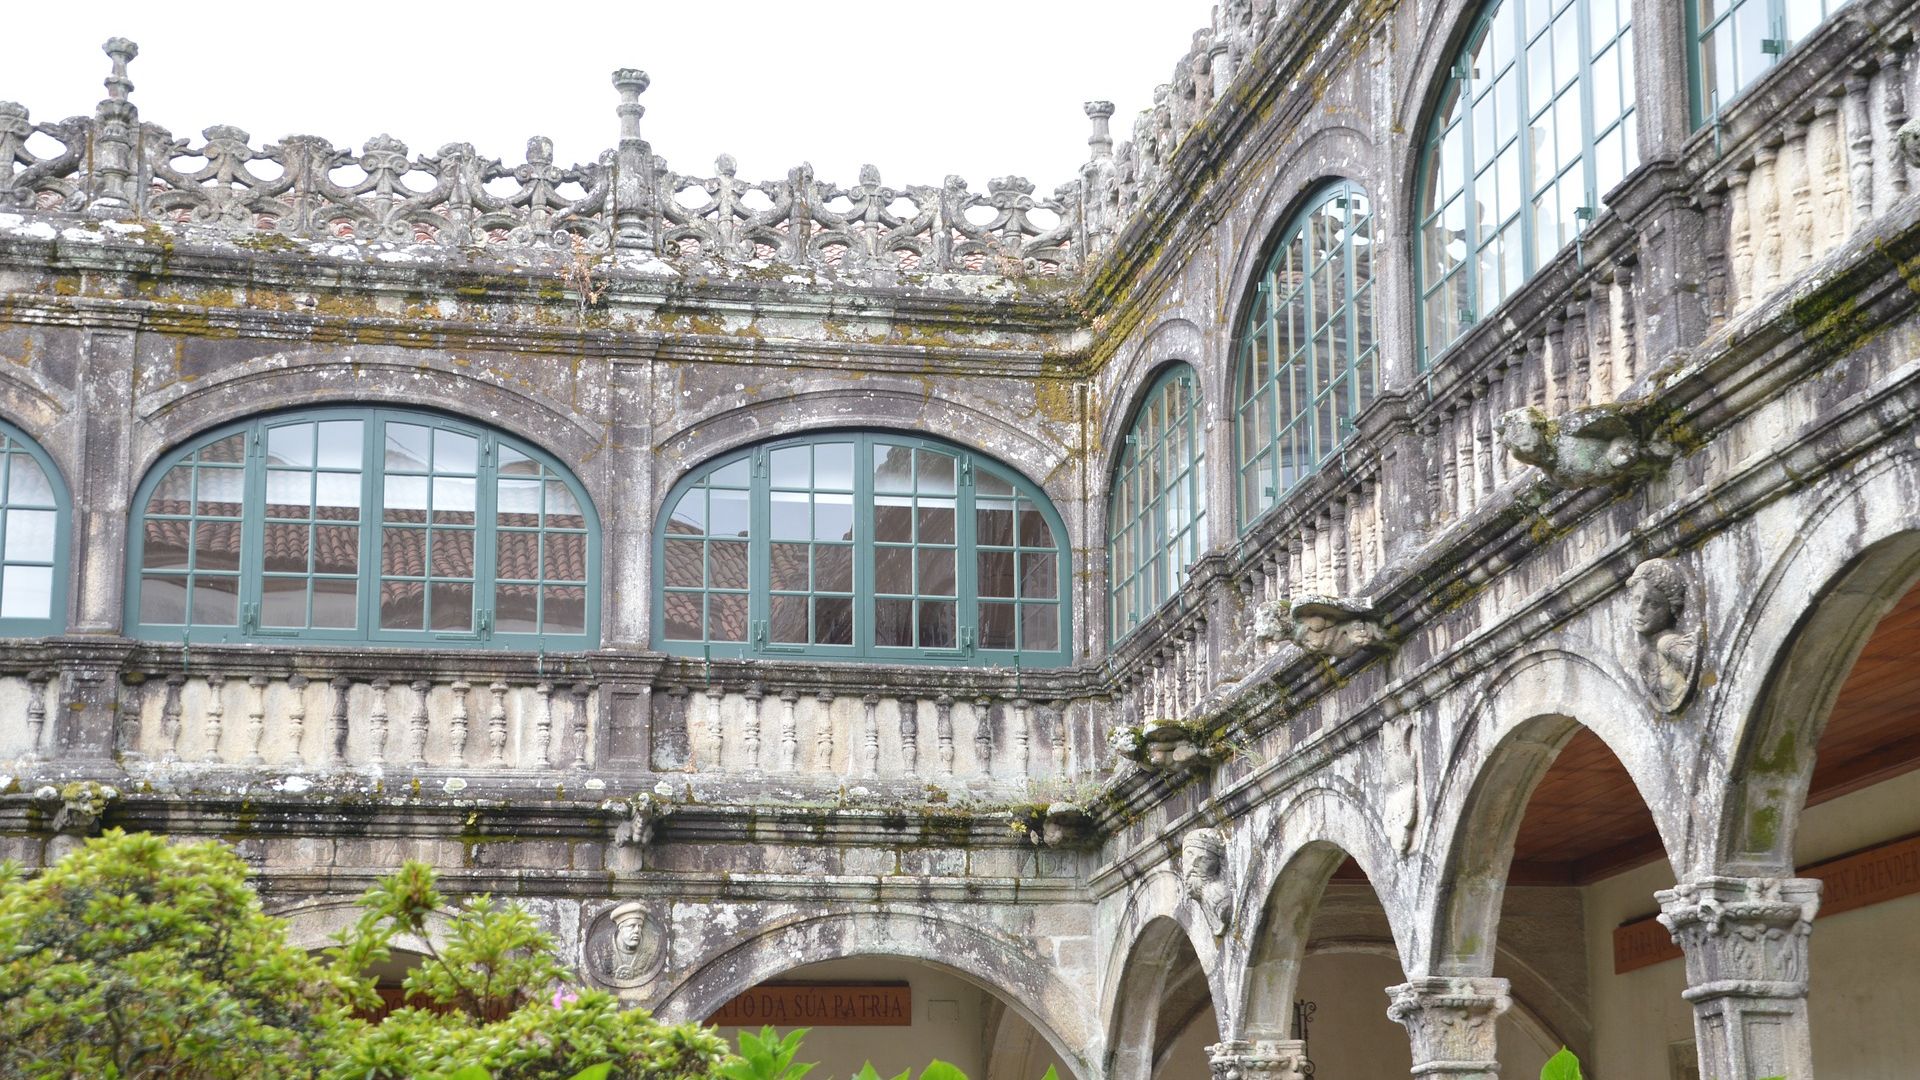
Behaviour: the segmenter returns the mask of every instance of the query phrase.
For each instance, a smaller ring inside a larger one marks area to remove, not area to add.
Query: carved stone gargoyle
[[[623,864],[615,869],[642,869],[659,824],[671,810],[648,794],[624,800],[608,800],[601,807],[614,813],[616,819],[611,840],[615,862]]]
[[[1662,473],[1675,455],[1673,445],[1653,434],[1645,407],[1639,404],[1601,404],[1571,410],[1555,418],[1533,406],[1505,413],[1499,424],[1499,437],[1516,460],[1539,467],[1555,485],[1565,489],[1579,489],[1642,479]]]
[[[1308,654],[1334,660],[1345,659],[1364,652],[1383,652],[1391,648],[1382,619],[1370,602],[1361,599],[1324,596],[1304,596],[1292,602],[1287,614],[1288,638]]]
[[[1211,759],[1202,732],[1189,722],[1171,719],[1154,719],[1139,727],[1122,726],[1114,728],[1109,735],[1109,745],[1117,755],[1151,771],[1159,771],[1191,764],[1202,764]]]
[[[1073,802],[1052,802],[1043,808],[1036,806],[1025,811],[1015,820],[1026,829],[1029,841],[1036,845],[1058,850],[1080,850],[1091,846],[1095,838],[1092,818],[1083,808]]]

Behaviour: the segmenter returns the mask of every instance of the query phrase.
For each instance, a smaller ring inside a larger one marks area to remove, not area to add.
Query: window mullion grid
[[[956,646],[962,654],[971,657],[979,651],[980,627],[981,622],[978,583],[978,558],[977,525],[975,518],[975,489],[980,462],[969,455],[963,454],[957,459],[954,503],[955,617]]]

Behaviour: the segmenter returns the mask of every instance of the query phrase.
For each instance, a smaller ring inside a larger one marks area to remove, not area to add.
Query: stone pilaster
[[[1688,984],[1684,996],[1694,1007],[1701,1080],[1760,1080],[1767,1077],[1809,1077],[1813,1076],[1807,1005],[1808,939],[1823,883],[1814,879],[1709,877],[1657,893],[1662,909],[1659,919],[1685,953]]]
[[[1507,979],[1487,977],[1424,977],[1389,988],[1389,1017],[1406,1028],[1412,1046],[1412,1077],[1442,1076],[1448,1080],[1494,1080],[1498,1075],[1496,1021],[1511,1005]]]
[[[1298,1040],[1231,1040],[1207,1047],[1212,1080],[1306,1080],[1313,1072],[1313,1067],[1305,1055],[1305,1042]]]

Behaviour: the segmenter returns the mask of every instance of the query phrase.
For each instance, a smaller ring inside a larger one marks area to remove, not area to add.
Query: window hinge
[[[1783,20],[1777,18],[1772,22],[1772,35],[1760,41],[1760,47],[1763,54],[1774,56],[1781,56],[1786,50],[1787,46],[1785,25]]]
[[[972,463],[970,458],[962,457],[959,462],[959,466],[960,474],[964,479],[971,480],[973,471]]]
[[[243,631],[247,633],[257,632],[259,627],[259,616],[257,603],[249,602],[243,605]]]
[[[753,635],[756,647],[765,647],[767,643],[768,629],[767,620],[759,620],[754,623]]]
[[[477,612],[476,623],[479,636],[483,638],[490,638],[493,631],[493,612],[489,609],[482,608]]]
[[[757,476],[766,476],[768,462],[767,453],[764,448],[756,448],[753,453],[752,464],[753,473]]]
[[[960,629],[960,644],[962,649],[971,652],[974,646],[974,629],[970,626],[962,626]]]

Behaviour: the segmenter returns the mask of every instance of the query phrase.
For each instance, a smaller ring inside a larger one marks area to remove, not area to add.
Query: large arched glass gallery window
[[[1372,205],[1359,186],[1342,180],[1316,192],[1287,226],[1255,286],[1252,309],[1240,337],[1235,386],[1235,429],[1241,523],[1244,529],[1334,453],[1350,433],[1356,415],[1378,394],[1379,362],[1375,330],[1374,237]]]
[[[68,488],[49,456],[36,442],[14,427],[0,420],[0,636],[45,636],[59,633],[65,628],[71,505]]]
[[[657,532],[654,643],[663,651],[690,656],[835,659],[1059,666],[1070,662],[1069,606],[1064,597],[1070,558],[1062,522],[1044,494],[1011,469],[965,449],[935,440],[887,432],[837,432],[781,440],[731,452],[695,470],[669,493]]]
[[[1194,370],[1186,364],[1172,364],[1162,371],[1142,398],[1124,438],[1110,488],[1107,525],[1110,584],[1110,637],[1117,642],[1175,594],[1186,570],[1206,548],[1204,418]]]
[[[1785,53],[1835,13],[1848,0],[1686,0],[1692,99],[1696,123],[1709,123],[1750,84],[1777,64]]]
[[[598,643],[599,522],[578,480],[544,451],[484,426],[425,412],[348,407],[310,410],[247,420],[196,438],[160,460],[136,494],[127,622],[141,639],[195,642],[279,641],[557,649],[590,648]]]
[[[1573,241],[1608,193],[1638,162],[1630,0],[1495,0],[1483,8],[1450,70],[1424,139],[1419,174],[1415,268],[1419,300],[1418,337],[1422,365],[1436,357]]]

